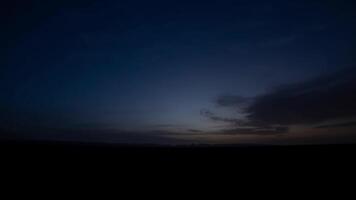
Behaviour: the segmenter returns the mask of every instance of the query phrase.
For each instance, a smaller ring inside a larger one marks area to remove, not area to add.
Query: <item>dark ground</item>
[[[183,195],[187,197],[190,193],[210,195],[216,191],[218,195],[225,194],[240,195],[244,191],[249,196],[258,194],[264,197],[268,194],[273,195],[283,195],[282,191],[289,191],[288,197],[303,194],[312,191],[317,192],[316,188],[321,188],[321,193],[325,194],[335,190],[335,185],[355,191],[353,187],[355,166],[354,161],[354,153],[355,145],[321,145],[299,146],[180,146],[142,146],[90,144],[73,143],[2,141],[0,145],[0,159],[1,181],[6,187],[15,188],[14,194],[29,194],[23,192],[22,188],[26,188],[32,192],[39,191],[40,193],[56,190],[48,194],[52,197],[71,191],[89,195],[93,192],[106,191],[100,195],[107,194],[107,189],[121,196],[125,193],[131,197],[138,195],[148,196],[146,194],[170,196]],[[326,189],[322,186],[330,186],[332,190]]]
[[[353,156],[356,145],[352,144],[348,144],[342,145],[338,144],[334,145],[293,145],[289,146],[257,145],[183,145],[179,146],[161,145],[152,145],[148,144],[142,145],[116,144],[101,144],[69,142],[25,141],[0,141],[0,154],[2,158],[22,160],[30,159],[51,160],[68,160],[73,159],[77,161],[82,161],[100,159],[114,162],[119,160],[124,161],[145,162],[149,160],[151,164],[154,161],[171,163],[178,162],[191,162],[195,163],[206,162],[222,162],[231,163],[241,161],[263,162],[267,160],[272,161],[298,162],[303,161],[316,162],[341,161],[348,162],[354,159],[344,159]]]
[[[256,178],[273,187],[275,180],[279,180],[279,185],[286,185],[282,182],[298,179],[310,184],[308,180],[326,181],[332,178],[342,179],[346,178],[353,182],[356,166],[354,162],[356,145],[316,145],[294,146],[233,146],[210,146],[206,145],[194,146],[161,146],[147,145],[143,146],[91,144],[79,143],[48,142],[10,141],[0,141],[0,168],[3,175],[8,176],[7,180],[14,182],[15,186],[23,179],[33,181],[43,177],[50,181],[61,179],[67,181],[76,178],[83,182],[91,183],[90,180],[108,178],[120,183],[130,182],[135,185],[142,181],[150,183],[158,179],[167,181],[178,180],[194,185],[194,181],[202,182],[209,185],[209,181],[215,180],[214,184],[219,184],[216,179],[227,183],[226,179],[239,184],[246,185],[245,181],[252,182],[251,188],[260,183],[252,181]]]

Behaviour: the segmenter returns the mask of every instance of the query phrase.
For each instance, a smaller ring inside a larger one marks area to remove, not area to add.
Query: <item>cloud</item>
[[[321,125],[314,128],[322,129],[331,128],[336,128],[351,127],[356,127],[356,121],[351,122],[339,123],[335,124]]]
[[[202,111],[202,115],[214,121],[225,122],[235,127],[221,132],[225,134],[257,134],[261,135],[268,134],[278,134],[288,132],[290,126],[297,125],[312,125],[317,126],[322,123],[326,124],[318,127],[320,128],[352,126],[356,123],[342,123],[335,125],[331,125],[327,124],[330,121],[339,120],[347,120],[356,117],[356,68],[351,68],[326,76],[320,77],[310,81],[296,84],[282,86],[268,93],[252,98],[246,98],[239,96],[222,96],[217,99],[216,103],[221,106],[240,111],[244,118],[226,118],[218,116],[209,110]],[[241,105],[245,106],[241,110]]]
[[[203,133],[203,131],[195,129],[188,129],[187,132],[192,133]]]
[[[241,125],[245,123],[244,121],[240,119],[230,118],[222,117],[218,116],[214,113],[208,110],[204,109],[203,108],[200,112],[201,115],[208,118],[213,121],[221,122],[225,122],[230,123],[236,125]]]
[[[253,128],[241,128],[225,129],[219,132],[219,134],[232,135],[279,135],[287,133],[289,129],[288,127],[268,127],[264,128],[260,127],[255,127]]]
[[[329,76],[323,77],[304,83],[291,85],[282,87],[276,90],[264,95],[256,97],[255,101],[246,109],[247,119],[252,123],[258,125],[300,125],[298,124],[304,125],[315,124],[329,121],[330,120],[347,119],[356,116],[356,69],[350,69],[345,71],[339,72]]]
[[[25,130],[12,131],[8,131],[1,133],[0,140],[7,140],[42,141],[58,141],[75,142],[94,143],[129,144],[182,144],[186,142],[177,138],[171,137],[179,133],[156,130],[158,131],[126,131],[110,129],[68,129],[64,128],[60,129],[49,128],[47,129]]]
[[[234,106],[235,107],[243,108],[249,104],[253,101],[253,98],[250,98],[241,96],[227,95],[222,95],[224,96],[219,96],[216,101],[217,106],[228,107]]]
[[[213,121],[218,122],[223,122],[227,123],[233,127],[226,128],[226,126],[223,130],[215,132],[216,133],[223,135],[278,135],[283,134],[288,132],[289,128],[287,127],[277,126],[273,126],[269,125],[261,126],[252,125],[252,123],[243,119],[231,118],[220,117],[218,116],[214,113],[208,110],[201,110],[201,115],[206,117]],[[235,106],[239,106],[241,104],[237,103],[239,104],[230,104]]]
[[[182,126],[183,125],[171,124],[157,124],[153,125],[149,126],[149,127],[158,129],[163,128],[181,128]]]

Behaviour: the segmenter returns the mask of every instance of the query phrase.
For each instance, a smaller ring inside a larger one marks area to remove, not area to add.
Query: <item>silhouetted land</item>
[[[51,175],[61,176],[60,174],[78,174],[89,179],[96,173],[112,176],[113,173],[130,178],[131,176],[156,178],[157,174],[168,178],[172,176],[184,177],[187,173],[194,177],[198,175],[207,178],[213,174],[219,177],[229,176],[233,175],[247,178],[251,175],[255,176],[271,177],[267,179],[275,179],[275,173],[287,177],[305,175],[305,171],[313,176],[318,175],[325,178],[329,177],[331,171],[336,177],[342,173],[348,178],[355,169],[354,156],[356,145],[305,145],[301,146],[233,145],[197,145],[175,146],[153,145],[134,145],[94,144],[67,142],[40,142],[18,141],[0,141],[0,153],[1,169],[9,175],[24,176],[36,176],[43,173]]]
[[[1,156],[15,156],[19,158],[31,156],[36,157],[45,157],[52,160],[54,156],[72,157],[81,156],[94,156],[92,157],[110,156],[123,159],[128,158],[135,158],[139,159],[156,158],[167,160],[183,159],[202,160],[225,159],[229,160],[251,158],[250,156],[257,158],[267,157],[282,158],[286,160],[303,158],[324,159],[340,158],[340,156],[351,154],[356,148],[356,144],[314,145],[252,145],[248,144],[230,145],[207,145],[203,144],[181,145],[165,145],[143,144],[114,144],[92,143],[68,142],[38,141],[0,141]]]

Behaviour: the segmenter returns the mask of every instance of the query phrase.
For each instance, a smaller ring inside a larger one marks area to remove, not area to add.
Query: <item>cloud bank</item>
[[[203,110],[201,114],[211,119],[210,120],[230,123],[235,128],[222,131],[222,133],[233,134],[257,134],[261,135],[272,134],[279,134],[288,132],[290,126],[297,125],[314,125],[322,128],[333,126],[328,124],[321,126],[320,124],[335,120],[341,121],[351,119],[356,117],[356,68],[350,68],[330,75],[317,78],[313,80],[301,83],[283,86],[263,95],[252,98],[247,98],[239,96],[220,96],[215,102],[217,105],[231,109],[236,110],[245,116],[245,119],[235,118],[226,118],[217,116],[212,112],[208,110]]]

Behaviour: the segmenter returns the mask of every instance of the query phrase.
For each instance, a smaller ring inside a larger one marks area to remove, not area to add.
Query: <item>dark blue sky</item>
[[[78,130],[118,132],[107,137],[108,141],[126,141],[129,133],[161,143],[163,138],[175,141],[204,142],[239,142],[237,127],[227,120],[215,120],[219,118],[241,119],[255,111],[236,113],[236,108],[217,105],[216,100],[227,97],[233,103],[240,99],[251,99],[250,109],[260,97],[286,85],[299,84],[354,67],[356,18],[354,1],[290,1],[280,0],[264,1],[260,0],[178,1],[104,1],[62,1],[58,3],[34,1],[13,1],[2,8],[2,18],[1,49],[0,90],[1,128],[14,135],[21,133],[21,137],[38,138],[42,130],[49,132],[48,138],[59,139],[63,136],[50,135],[52,131],[72,132]],[[285,124],[278,121],[271,124],[260,124],[238,125],[249,133],[249,128],[270,130]],[[316,122],[321,123],[342,120],[335,113],[334,117]],[[236,134],[220,134],[233,126]],[[299,128],[306,125],[293,122],[287,124],[289,129],[296,124]],[[247,142],[260,141],[255,134]],[[79,139],[87,140],[84,133]],[[302,134],[296,138],[309,137]],[[347,120],[352,119],[356,116],[350,115]]]

